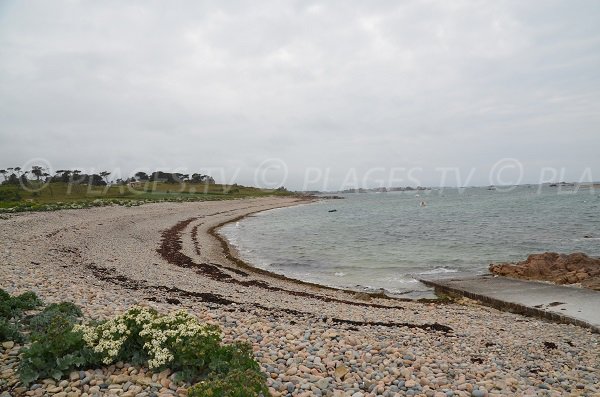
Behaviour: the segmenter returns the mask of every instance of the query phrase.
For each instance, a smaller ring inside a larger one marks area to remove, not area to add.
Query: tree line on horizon
[[[106,186],[112,183],[109,179],[111,172],[105,171],[97,173],[87,174],[79,170],[57,170],[53,175],[49,173],[50,171],[40,166],[32,166],[31,170],[24,170],[20,167],[11,167],[4,169],[0,169],[0,174],[4,178],[0,184],[5,185],[28,185],[33,181],[40,183],[56,183],[77,184],[97,186]],[[161,182],[175,184],[180,184],[186,182],[192,183],[215,184],[214,178],[209,175],[198,173],[189,174],[177,173],[171,173],[160,171],[155,171],[150,174],[140,171],[128,178],[118,178],[114,183],[118,185],[124,185],[137,182]],[[31,175],[34,179],[29,179]]]

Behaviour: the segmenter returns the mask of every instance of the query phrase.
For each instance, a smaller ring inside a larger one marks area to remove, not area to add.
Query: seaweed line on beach
[[[138,291],[147,291],[153,293],[145,299],[152,301],[159,301],[156,294],[157,292],[161,292],[165,294],[164,298],[167,303],[177,305],[182,304],[179,298],[196,300],[211,304],[222,306],[236,305],[236,310],[245,312],[244,306],[245,304],[231,300],[217,294],[189,291],[174,287],[148,285],[144,280],[134,280],[122,275],[116,274],[116,268],[104,268],[91,264],[85,265],[92,273],[99,280],[123,287],[123,288]],[[357,321],[353,320],[334,318],[321,317],[320,320],[326,323],[329,319],[332,323],[359,326],[404,327],[421,329],[428,332],[439,332],[452,337],[453,330],[451,327],[437,323],[429,324],[400,323],[390,322]],[[282,309],[270,307],[258,304],[252,304],[253,309],[261,309],[270,312],[279,311],[296,316],[301,316],[315,318],[315,314],[289,309]]]
[[[194,250],[199,257],[201,254],[200,243],[199,245],[197,234],[198,236],[198,227],[204,223],[200,223],[195,225],[194,225],[191,230],[191,238],[194,246]],[[244,277],[248,277],[250,275],[249,274],[239,269],[232,268],[228,268],[226,269],[237,274]],[[222,267],[219,265],[210,263],[212,265],[220,267]]]
[[[284,292],[290,295],[315,299],[325,302],[333,302],[342,303],[355,306],[362,306],[388,309],[391,308],[402,308],[397,306],[390,306],[372,303],[351,301],[324,296],[301,291],[290,290],[279,287],[273,286],[264,281],[258,280],[239,280],[222,271],[223,267],[215,264],[203,263],[197,263],[191,258],[181,252],[182,246],[181,237],[183,230],[193,222],[200,218],[194,217],[179,222],[172,227],[163,232],[160,247],[156,250],[166,261],[176,266],[187,268],[199,269],[200,273],[214,280],[224,282],[237,284],[246,287],[257,287],[271,291]],[[321,288],[322,286],[291,279],[249,266],[237,258],[233,257],[228,250],[228,245],[219,239],[228,259],[233,260],[237,265],[241,262],[245,264],[245,270],[252,270],[256,273],[285,279],[301,285],[308,284],[312,287],[317,287]],[[214,236],[214,227],[209,230],[210,234]],[[325,289],[336,291],[336,289],[329,287],[322,287]],[[228,266],[226,270],[232,270]],[[352,294],[357,294],[353,290]]]
[[[271,272],[267,270],[258,268],[249,264],[243,260],[234,255],[229,244],[223,236],[218,233],[218,229],[227,224],[239,221],[264,210],[260,210],[242,215],[215,225],[208,229],[207,233],[216,239],[220,244],[226,258],[237,265],[237,266],[254,273],[271,277],[295,284],[335,292],[341,292],[356,296],[366,296],[369,298],[376,298],[388,300],[396,302],[409,302],[430,303],[442,305],[450,302],[446,299],[439,299],[421,298],[417,299],[403,298],[396,296],[389,296],[382,292],[361,292],[353,290],[329,286],[291,278],[280,274]],[[379,308],[401,308],[401,306],[389,306],[377,304],[339,300],[331,297],[333,303],[337,301],[356,306],[367,306]],[[314,199],[308,199],[304,198],[303,201],[314,201]],[[310,297],[315,297],[314,295],[306,294]],[[291,291],[282,289],[282,291],[291,292]]]

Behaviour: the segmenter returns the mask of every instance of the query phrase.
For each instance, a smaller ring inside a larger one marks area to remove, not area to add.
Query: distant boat
[[[425,201],[421,201],[420,204],[421,207],[426,207],[427,205]]]
[[[337,209],[333,209],[328,211],[328,212],[332,213],[333,212],[337,212]]]

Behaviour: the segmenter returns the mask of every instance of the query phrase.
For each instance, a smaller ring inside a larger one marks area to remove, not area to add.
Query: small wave
[[[419,283],[419,281],[411,278],[412,279],[396,279],[392,280],[396,283],[405,284],[412,284]]]
[[[391,283],[396,284],[412,284],[419,283],[419,281],[407,275],[402,275],[404,276],[396,276],[379,278],[378,280],[385,282],[387,284]]]
[[[449,269],[442,267],[438,268],[418,273],[419,274],[425,275],[432,274],[451,273],[454,273],[458,271],[455,269]]]
[[[337,272],[333,274],[336,276],[341,277],[342,277],[346,275],[346,273],[342,272]]]
[[[320,264],[315,261],[304,261],[302,262],[290,260],[291,261],[282,261],[281,260],[271,263],[271,267],[278,267],[276,268],[295,270],[302,269],[319,268]]]

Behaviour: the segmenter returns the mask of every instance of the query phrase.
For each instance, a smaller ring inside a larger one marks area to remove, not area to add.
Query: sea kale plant
[[[17,296],[11,296],[5,291],[0,289],[0,317],[7,318],[13,318],[22,315],[23,311],[34,309],[42,305],[42,301],[37,296],[34,292],[29,291]]]
[[[99,362],[99,357],[93,350],[87,347],[80,332],[74,331],[72,320],[68,316],[58,315],[51,318],[49,324],[40,332],[33,333],[31,345],[24,350],[18,370],[21,381],[26,385],[38,379],[51,377],[59,380],[75,368],[90,367],[96,366]]]
[[[80,308],[69,302],[48,305],[34,314],[28,312],[43,304],[34,293],[30,292],[14,297],[0,289],[0,341],[9,340],[29,342],[22,351],[18,373],[23,384],[28,385],[39,379],[48,378],[60,379],[75,369],[94,368],[122,361],[146,366],[153,370],[170,369],[178,373],[179,379],[190,383],[199,382],[189,390],[190,397],[255,397],[268,395],[264,376],[253,356],[251,346],[243,343],[223,344],[219,327],[201,323],[183,309],[164,316],[151,308],[135,306],[123,314],[101,323],[79,324],[82,314]]]
[[[153,309],[135,306],[124,314],[96,326],[76,325],[75,330],[82,332],[87,345],[101,355],[103,364],[109,364],[116,361],[127,361],[136,364],[147,364],[150,369],[159,369],[168,367],[181,373],[187,380],[199,377],[207,369],[211,354],[219,349],[221,338],[219,328],[213,325],[203,324],[184,310],[180,310],[167,315],[162,315]]]
[[[110,364],[120,360],[146,366],[157,371],[168,367],[179,374],[180,379],[190,382],[201,381],[192,391],[198,396],[249,397],[269,394],[265,384],[265,378],[253,357],[250,345],[238,343],[227,345],[222,344],[220,329],[216,326],[202,323],[183,309],[163,316],[153,309],[135,306],[122,315],[96,326],[76,325],[73,330],[81,332],[88,347],[98,354],[104,364]]]
[[[26,292],[17,296],[12,296],[0,288],[0,341],[12,340],[18,342],[22,342],[24,337],[20,330],[20,323],[25,311],[34,309],[42,304],[41,301],[34,292]]]
[[[269,394],[265,384],[265,378],[261,372],[258,364],[253,358],[251,346],[243,343],[237,343],[222,347],[213,352],[212,359],[209,366],[211,371],[208,377],[197,384],[188,391],[188,397],[229,397],[268,396]]]
[[[62,318],[66,320],[71,324],[75,324],[78,318],[82,317],[81,309],[71,302],[62,302],[60,303],[54,303],[47,306],[39,313],[26,320],[28,329],[33,333],[45,333],[56,318]]]

